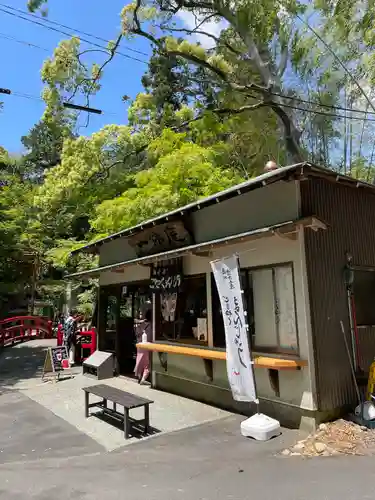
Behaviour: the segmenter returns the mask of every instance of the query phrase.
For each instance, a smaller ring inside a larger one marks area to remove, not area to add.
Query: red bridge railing
[[[95,328],[91,328],[90,330],[81,330],[77,331],[76,336],[75,363],[81,363],[97,350],[97,333]],[[57,346],[63,345],[63,334],[62,325],[59,323],[57,331]]]
[[[45,317],[37,316],[18,316],[0,320],[0,346],[12,345],[16,342],[27,340],[34,338],[52,338],[52,321]]]

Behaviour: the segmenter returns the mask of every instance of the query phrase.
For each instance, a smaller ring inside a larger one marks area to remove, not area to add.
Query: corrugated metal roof
[[[290,221],[267,227],[263,227],[242,233],[183,247],[181,248],[129,260],[67,275],[65,279],[91,277],[99,275],[103,272],[119,270],[132,265],[146,265],[150,263],[178,257],[192,252],[199,253],[224,244],[229,246],[236,243],[248,241],[252,239],[256,239],[267,236],[271,236],[276,233],[289,234],[295,232],[296,228],[301,226],[306,227],[310,227],[314,229],[326,229],[326,224],[315,217],[309,216],[299,220]]]
[[[268,184],[287,179],[294,176],[300,177],[307,176],[317,176],[339,181],[345,181],[357,187],[361,186],[375,189],[374,185],[358,181],[350,177],[344,176],[328,169],[305,162],[278,168],[280,169],[265,173],[210,196],[151,219],[96,241],[73,251],[72,254],[84,251],[93,253],[103,244],[118,238],[133,234],[166,221],[171,217],[178,215],[183,215],[211,205],[240,195],[252,190],[257,189]]]

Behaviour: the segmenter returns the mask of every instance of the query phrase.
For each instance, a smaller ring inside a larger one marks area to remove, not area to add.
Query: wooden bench
[[[101,384],[83,388],[85,395],[85,417],[89,418],[89,408],[96,407],[101,408],[103,413],[123,422],[124,426],[124,435],[125,439],[129,439],[130,427],[131,423],[143,424],[144,428],[144,434],[146,435],[149,430],[149,406],[153,401],[132,394],[110,386]],[[130,419],[129,414],[129,410],[144,406],[144,419],[138,420]],[[90,393],[103,399],[93,403],[89,402]],[[123,406],[124,410],[124,414],[117,411],[117,405]],[[108,401],[113,402],[113,409],[108,408]]]

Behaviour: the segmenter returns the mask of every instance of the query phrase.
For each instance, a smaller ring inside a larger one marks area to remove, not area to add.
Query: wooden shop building
[[[234,402],[228,385],[225,361],[225,335],[218,296],[209,261],[236,253],[239,257],[249,325],[250,340],[255,363],[256,385],[262,411],[289,426],[311,428],[317,423],[339,415],[356,401],[348,355],[340,325],[343,320],[351,354],[358,368],[367,370],[375,355],[375,187],[307,163],[275,169],[221,192],[100,240],[79,250],[99,254],[99,268],[70,275],[69,280],[99,276],[98,337],[99,350],[114,352],[118,374],[128,375],[133,371],[135,359],[134,319],[149,308],[153,314],[153,343],[147,347],[152,351],[152,385],[156,388],[246,414],[251,411],[248,405]]]

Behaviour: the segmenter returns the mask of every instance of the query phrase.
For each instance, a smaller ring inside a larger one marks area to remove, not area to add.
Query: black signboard
[[[47,376],[51,375],[58,378],[61,371],[65,369],[63,366],[63,360],[69,360],[68,350],[66,346],[56,346],[54,347],[49,347],[47,351],[43,369],[43,373],[42,378],[43,379]]]
[[[54,371],[59,371],[63,370],[62,362],[69,359],[67,347],[65,346],[57,346],[55,347],[51,347],[52,364],[54,369]]]
[[[167,266],[153,266],[151,272],[151,278],[150,289],[155,292],[174,292],[179,291],[182,285],[182,281],[183,277],[181,269],[181,266],[173,265]]]

